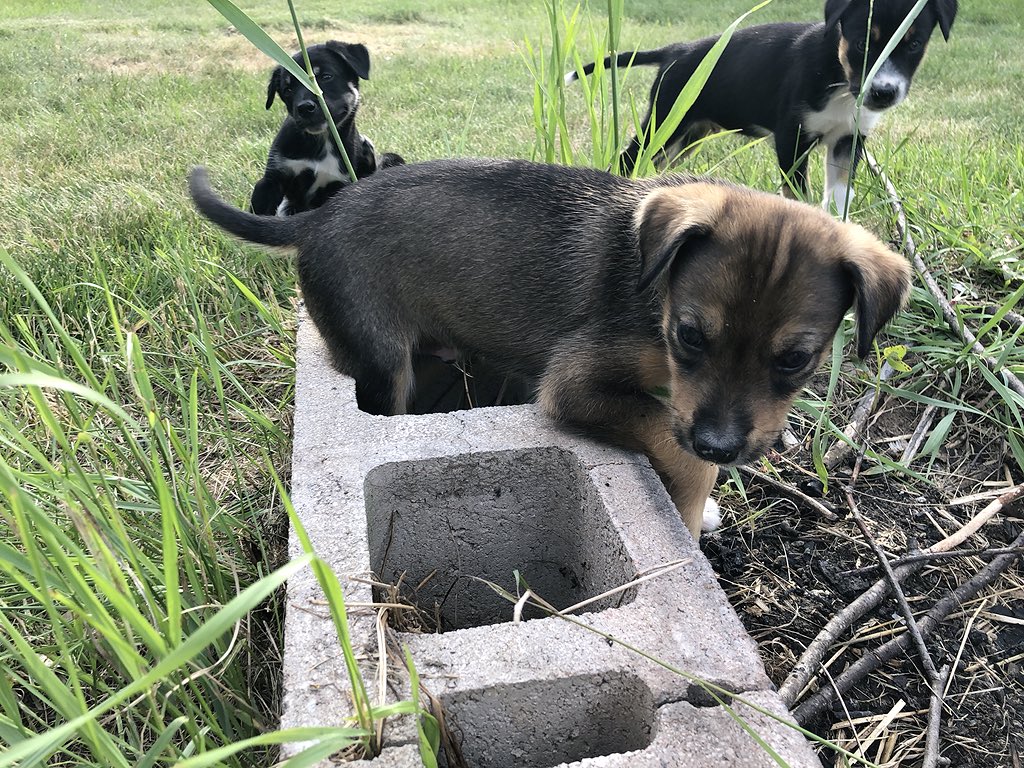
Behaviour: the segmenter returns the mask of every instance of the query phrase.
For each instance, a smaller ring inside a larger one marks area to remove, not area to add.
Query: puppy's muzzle
[[[747,444],[746,433],[741,433],[736,427],[723,429],[699,423],[694,425],[691,431],[691,443],[693,452],[700,458],[713,463],[726,465],[735,462],[740,455],[745,451]]]
[[[300,127],[308,131],[317,131],[322,129],[326,124],[323,113],[318,102],[312,99],[307,99],[295,103],[293,110],[293,117]]]
[[[298,117],[300,117],[305,120],[310,120],[319,116],[319,106],[314,100],[308,100],[297,103],[295,108]]]
[[[674,431],[675,439],[683,449],[708,462],[723,465],[739,464],[748,459],[749,446],[748,444],[749,430],[736,425],[723,425],[712,422],[697,420],[688,429],[679,424]]]
[[[876,111],[882,111],[890,108],[900,103],[905,97],[909,88],[909,79],[890,61],[886,61],[872,80],[867,86],[864,102],[866,108]]]
[[[887,82],[872,85],[868,93],[865,103],[869,108],[876,110],[886,109],[892,106],[897,102],[899,95],[899,86],[895,83]]]

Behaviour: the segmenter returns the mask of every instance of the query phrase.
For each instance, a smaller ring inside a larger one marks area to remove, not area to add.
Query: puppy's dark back
[[[482,341],[488,348],[512,356],[519,355],[518,333],[531,326],[530,315],[542,314],[552,319],[548,327],[553,342],[603,318],[594,317],[594,295],[634,294],[623,304],[634,303],[640,265],[632,216],[647,184],[632,182],[603,172],[521,162],[520,161],[438,161],[392,169],[343,190],[316,215],[311,216],[299,234],[300,278],[308,297],[323,292],[322,300],[338,306],[337,293],[349,286],[374,285],[375,300],[392,301],[391,312],[409,318],[409,325],[448,328],[453,337],[442,340],[461,348]],[[489,327],[481,328],[479,318],[489,318]]]

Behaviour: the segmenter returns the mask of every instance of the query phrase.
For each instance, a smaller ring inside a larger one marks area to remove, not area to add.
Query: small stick
[[[862,434],[865,424],[870,417],[879,399],[880,391],[877,387],[873,387],[861,397],[848,425],[843,429],[843,433],[849,441],[839,440],[832,445],[823,456],[823,462],[828,469],[832,469],[844,460],[853,449],[853,445],[858,437]],[[883,365],[879,375],[880,381],[884,382],[891,378],[895,371],[886,360]]]
[[[934,683],[937,673],[936,668],[918,627],[916,620],[886,555],[868,528],[861,515],[851,490],[848,487],[845,491],[846,500],[853,518],[876,556],[899,606],[925,671],[929,682]]]
[[[936,768],[939,762],[941,718],[943,702],[946,686],[951,674],[951,666],[946,664],[937,672],[937,677],[932,684],[932,693],[929,710],[929,718],[922,768]]]
[[[1011,331],[1024,328],[1024,316],[1014,311],[1007,311],[999,322],[1000,325],[1004,327],[1009,326]],[[995,316],[1002,311],[1000,307],[993,305],[986,305],[980,309],[988,315]],[[1015,274],[1012,279],[1020,279]]]
[[[908,466],[915,456],[924,442],[933,421],[935,412],[938,408],[933,404],[929,404],[925,409],[917,426],[909,439],[908,444],[900,459],[900,464]]]
[[[1005,383],[1019,395],[1024,397],[1024,383],[1013,373],[987,354],[972,332],[963,325],[949,301],[947,300],[917,251],[910,233],[905,212],[894,186],[869,152],[865,151],[864,158],[871,170],[883,184],[889,197],[889,203],[896,214],[896,222],[897,230],[904,243],[903,250],[911,258],[913,265],[938,304],[945,320],[950,328],[983,362],[994,374],[1002,376]]]
[[[766,483],[783,493],[802,502],[817,512],[821,518],[829,522],[837,522],[840,518],[832,507],[827,503],[812,497],[789,484],[776,479],[749,466],[739,466],[739,471],[744,474]]]
[[[889,561],[894,569],[906,564],[924,561],[931,562],[966,557],[973,557],[990,558],[1005,554],[1024,554],[1024,550],[1005,548],[981,548],[975,549],[941,552],[920,552]],[[881,566],[878,563],[836,573],[836,578],[845,579],[862,577],[880,570]]]
[[[959,545],[976,532],[997,514],[1001,512],[1009,512],[1024,495],[1024,482],[1008,490],[991,502],[956,532],[940,542],[926,549],[925,552],[941,552],[950,550]]]
[[[889,582],[885,579],[880,579],[855,600],[832,617],[808,646],[779,689],[779,695],[788,708],[792,707],[804,689],[816,675],[822,660],[830,648],[838,641],[840,636],[849,630],[853,623],[878,606],[889,592]],[[905,566],[893,570],[893,577],[897,583],[924,567],[924,562],[906,564]]]

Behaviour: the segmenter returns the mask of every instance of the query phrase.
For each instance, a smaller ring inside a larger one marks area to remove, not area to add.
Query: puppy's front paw
[[[701,530],[705,532],[713,531],[719,528],[721,524],[721,517],[720,508],[716,501],[709,497],[705,502],[702,520]]]

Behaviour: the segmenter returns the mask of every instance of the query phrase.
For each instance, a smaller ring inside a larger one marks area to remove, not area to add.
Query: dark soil
[[[720,500],[731,525],[703,537],[703,547],[746,627],[759,644],[770,677],[779,686],[824,624],[880,577],[876,559],[855,522],[847,517],[841,487],[850,483],[854,459],[832,472],[827,500],[842,518],[831,523],[757,478],[745,481],[746,503],[738,493],[725,493]],[[979,768],[1018,768],[1024,748],[1024,568],[1017,562],[993,585],[957,610],[925,641],[937,667],[955,663],[955,671],[945,699],[941,733],[941,755],[952,766]],[[911,464],[928,482],[901,472],[880,472],[877,462],[865,461],[854,485],[854,498],[873,536],[893,560],[955,531],[991,500],[951,504],[957,497],[1005,488],[1023,478],[1012,475],[1002,436],[995,430],[967,424],[952,428],[942,449]],[[917,655],[912,650],[857,684],[829,714],[805,725],[821,735],[884,766],[920,766],[923,753],[930,695]],[[903,631],[904,621],[894,600],[889,599],[857,623],[824,660],[833,677],[865,653]],[[904,583],[904,591],[916,616],[922,614],[957,585],[969,580],[990,558],[971,556],[935,561]],[[870,429],[873,451],[902,450],[899,440],[887,439],[911,432],[922,414],[909,406],[886,410],[884,406]],[[808,449],[804,446],[767,458],[784,483],[814,490],[817,483]],[[1020,532],[1023,522],[1011,514],[998,516],[959,549],[1005,548]],[[819,676],[801,696],[801,701],[829,679]],[[821,753],[824,765],[842,765],[827,749]]]

